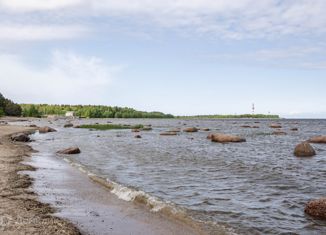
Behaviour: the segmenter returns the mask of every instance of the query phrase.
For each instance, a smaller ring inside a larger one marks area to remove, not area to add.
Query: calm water
[[[43,135],[35,134],[32,146],[44,153],[53,153],[63,148],[78,145],[83,152],[79,155],[71,156],[71,160],[79,163],[95,174],[134,189],[141,190],[166,202],[172,202],[180,207],[185,208],[193,218],[203,221],[210,221],[229,225],[241,234],[326,234],[326,223],[312,219],[304,214],[304,206],[308,200],[326,196],[326,145],[314,145],[318,155],[311,158],[297,158],[293,156],[293,150],[296,144],[312,136],[326,134],[326,120],[279,120],[288,135],[284,136],[268,135],[274,131],[267,126],[272,122],[265,120],[254,120],[122,120],[112,119],[113,123],[142,124],[152,124],[154,130],[141,133],[142,139],[135,139],[134,134],[129,130],[91,131],[85,129],[61,128],[66,121],[60,120],[50,124],[44,121],[34,121],[38,125],[50,125],[59,131]],[[240,135],[248,140],[244,143],[220,144],[211,142],[205,138],[211,132],[217,132]],[[177,136],[160,136],[159,132],[177,127],[192,127],[211,128],[210,132],[181,133]],[[106,123],[106,120],[74,120],[73,124],[86,123]],[[259,129],[244,129],[240,125],[258,125]],[[300,128],[297,132],[289,131],[294,127]]]

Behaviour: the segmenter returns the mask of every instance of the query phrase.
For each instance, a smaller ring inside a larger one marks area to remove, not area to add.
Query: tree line
[[[0,92],[0,116],[21,116],[22,112],[22,108],[17,104],[12,101],[12,100],[5,98]]]
[[[178,116],[178,118],[193,118],[214,119],[230,119],[245,118],[270,119],[278,119],[280,118],[279,115],[267,114],[241,114],[237,115],[205,115],[187,116]]]
[[[117,107],[98,105],[60,105],[38,104],[21,104],[22,112],[23,117],[41,117],[51,115],[59,115],[61,116],[66,114],[66,112],[73,111],[75,116],[79,117],[88,118],[173,118],[174,116],[170,114],[165,114],[161,112],[150,112],[138,111],[134,109],[125,107]]]

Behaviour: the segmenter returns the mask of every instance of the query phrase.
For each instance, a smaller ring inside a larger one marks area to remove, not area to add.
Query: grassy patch
[[[86,125],[81,125],[80,128],[92,129],[99,130],[105,130],[122,129],[138,129],[143,128],[143,125],[130,125],[112,124],[84,124]]]

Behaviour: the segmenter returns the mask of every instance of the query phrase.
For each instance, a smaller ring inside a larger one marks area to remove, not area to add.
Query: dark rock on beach
[[[307,142],[303,142],[299,144],[295,147],[294,154],[295,156],[300,157],[310,157],[316,155],[316,153],[313,147]]]
[[[16,134],[12,136],[11,135],[11,139],[12,141],[23,142],[29,142],[30,140],[30,138],[27,134],[23,133],[20,133]]]
[[[135,135],[135,138],[139,138],[138,139],[142,138],[141,135]]]
[[[247,139],[243,138],[237,136],[224,134],[212,134],[208,136],[209,140],[210,138],[212,142],[224,143],[233,142],[246,142],[246,140]]]
[[[45,133],[52,132],[56,132],[56,130],[50,127],[46,126],[47,127],[40,127],[39,129],[39,133]]]
[[[59,154],[79,154],[81,152],[79,148],[77,147],[72,147],[62,150],[56,152]]]
[[[68,123],[64,125],[64,128],[68,128],[73,127],[73,124],[72,123]]]
[[[317,137],[313,137],[308,140],[308,142],[312,143],[321,144],[326,144],[326,136],[315,136]]]
[[[298,131],[298,128],[292,128],[289,130],[294,131]]]
[[[322,198],[316,200],[309,201],[305,208],[305,213],[316,218],[326,220],[326,197]]]

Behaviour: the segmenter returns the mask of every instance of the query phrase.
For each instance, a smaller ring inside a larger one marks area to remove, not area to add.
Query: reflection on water
[[[308,234],[326,234],[325,222],[313,220],[304,214],[304,206],[308,200],[326,196],[326,145],[314,145],[318,155],[311,158],[297,158],[293,156],[293,150],[296,144],[314,135],[326,134],[326,120],[279,120],[287,134],[283,136],[270,135],[273,130],[267,126],[272,122],[265,120],[256,121],[250,120],[122,120],[112,119],[111,122],[125,124],[152,124],[154,130],[141,132],[142,139],[135,139],[134,134],[129,130],[91,131],[83,129],[61,128],[66,121],[57,121],[50,125],[58,130],[58,132],[34,136],[33,147],[43,152],[54,152],[60,149],[74,145],[79,146],[83,153],[71,157],[71,159],[85,166],[93,173],[124,185],[144,191],[165,201],[169,201],[188,209],[190,214],[196,219],[228,224],[242,234],[285,234],[289,233]],[[236,134],[246,138],[247,142],[243,143],[223,144],[213,143],[205,138],[211,132]],[[210,132],[201,131],[194,133],[181,133],[176,136],[160,136],[159,132],[178,127],[190,127],[211,128]],[[107,123],[107,119],[103,120],[75,120],[74,124],[85,123]],[[259,129],[241,128],[242,125],[260,126]],[[298,127],[300,131],[289,131],[294,127]],[[38,125],[50,124],[36,121]]]

